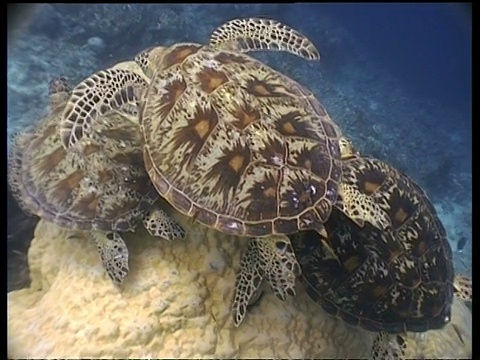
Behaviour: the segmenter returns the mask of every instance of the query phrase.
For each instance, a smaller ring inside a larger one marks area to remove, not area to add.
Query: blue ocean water
[[[100,69],[131,58],[139,51],[156,44],[167,45],[182,41],[206,42],[211,31],[224,22],[235,17],[264,16],[277,19],[305,33],[319,48],[322,59],[317,63],[309,63],[288,54],[260,53],[254,55],[313,90],[333,118],[362,151],[387,161],[412,177],[426,190],[446,226],[454,253],[458,272],[471,273],[472,206],[471,201],[472,176],[471,155],[472,100],[471,9],[468,5],[452,4],[299,4],[250,4],[155,4],[56,4],[36,5],[27,10],[9,29],[7,78],[8,136],[32,124],[48,111],[48,80],[55,75],[67,75],[73,84]]]
[[[368,50],[377,61],[382,62],[391,73],[405,81],[412,95],[427,98],[433,98],[459,111],[468,111],[472,103],[471,86],[472,50],[471,7],[467,4],[451,4],[445,3],[427,4],[403,3],[381,4],[370,3],[366,4],[328,5],[322,7],[355,36],[357,40],[365,44]]]

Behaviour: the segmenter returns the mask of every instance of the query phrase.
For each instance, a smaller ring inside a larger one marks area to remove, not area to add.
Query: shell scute
[[[200,222],[228,233],[256,236],[264,236],[273,233],[292,233],[301,228],[315,228],[329,217],[336,195],[341,173],[338,140],[341,133],[323,108],[308,90],[289,78],[247,55],[227,50],[220,50],[204,46],[182,57],[170,54],[187,54],[179,50],[183,45],[178,44],[166,49],[164,58],[155,65],[155,74],[145,95],[140,117],[145,146],[145,163],[151,178],[160,195],[165,196],[179,212],[196,216]],[[181,89],[175,96],[174,87]],[[205,209],[205,214],[197,209]]]
[[[13,169],[23,181],[18,196],[30,211],[43,218],[61,226],[81,230],[119,230],[124,231],[133,229],[139,216],[136,211],[150,206],[158,197],[143,167],[143,163],[138,126],[119,114],[113,113],[104,117],[93,125],[94,131],[91,136],[82,139],[79,148],[75,151],[68,151],[63,148],[58,130],[62,108],[59,104],[32,130],[31,140],[20,147],[21,167]]]

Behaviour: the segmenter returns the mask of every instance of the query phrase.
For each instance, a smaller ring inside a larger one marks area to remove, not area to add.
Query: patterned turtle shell
[[[133,231],[141,220],[151,235],[171,239],[184,237],[184,230],[161,209],[150,210],[152,204],[159,198],[144,168],[139,125],[129,117],[129,103],[125,104],[123,112],[113,111],[100,117],[89,136],[84,137],[73,151],[68,151],[64,148],[58,128],[60,124],[61,115],[68,100],[70,91],[65,79],[56,77],[50,84],[51,110],[36,126],[22,133],[17,137],[9,159],[9,182],[15,196],[24,210],[65,228],[85,231],[96,244],[107,273],[116,285],[121,285],[129,270],[128,263],[128,250],[119,232]]]
[[[366,222],[362,228],[336,208],[325,226],[329,235],[328,242],[333,252],[327,250],[322,244],[317,233],[309,231],[294,235],[292,246],[302,270],[302,279],[310,296],[328,312],[337,316],[349,323],[373,331],[398,332],[408,331],[417,332],[440,328],[449,322],[454,290],[454,274],[451,249],[444,229],[432,205],[423,190],[409,178],[391,166],[375,158],[354,156],[343,161],[343,180],[354,185],[363,193],[372,197],[388,215],[392,226],[382,231]]]
[[[49,114],[34,128],[19,135],[13,148],[9,170],[10,184],[17,199],[25,210],[60,226],[80,230],[112,230],[125,231],[132,230],[141,216],[158,197],[144,169],[138,125],[130,121],[124,116],[113,112],[98,121],[91,136],[82,139],[81,150],[67,152],[62,145],[58,130],[61,115],[69,93],[58,87],[68,87],[63,79],[55,79],[51,85],[52,108]],[[64,99],[59,98],[63,93]]]
[[[284,50],[308,59],[319,59],[318,51],[308,39],[293,29],[274,20],[262,19],[235,19],[221,26],[212,33],[209,44],[180,43],[167,47],[154,47],[139,54],[135,59],[150,81],[144,79],[134,72],[104,70],[83,81],[74,91],[64,112],[61,131],[64,147],[73,147],[89,130],[91,125],[99,115],[130,101],[140,101],[139,120],[143,138],[145,167],[157,191],[179,211],[209,226],[231,234],[254,236],[292,233],[302,229],[315,229],[321,232],[338,195],[338,186],[341,176],[339,140],[340,132],[323,107],[311,92],[293,80],[249,56],[243,52],[258,50]]]
[[[157,190],[181,212],[193,217],[202,223],[227,233],[253,236],[292,233],[301,229],[313,228],[327,220],[337,197],[337,187],[341,176],[338,144],[339,132],[323,107],[310,92],[296,82],[249,56],[229,51],[221,51],[195,44],[178,44],[163,50],[163,58],[145,96],[146,101],[139,116],[145,145],[145,162],[146,168]]]

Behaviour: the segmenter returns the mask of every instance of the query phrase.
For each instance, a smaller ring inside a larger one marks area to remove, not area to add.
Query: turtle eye
[[[284,251],[285,250],[287,246],[286,242],[282,241],[277,241],[275,244],[276,248],[281,251]]]

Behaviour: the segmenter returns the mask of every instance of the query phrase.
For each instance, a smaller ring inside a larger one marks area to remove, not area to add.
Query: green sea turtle
[[[329,218],[332,207],[337,201],[341,172],[339,140],[340,132],[323,107],[310,91],[293,80],[243,53],[255,50],[284,50],[308,59],[318,59],[319,55],[313,44],[300,33],[274,20],[258,19],[235,19],[214,30],[208,44],[180,43],[167,47],[156,47],[140,53],[136,59],[144,74],[121,69],[100,71],[83,81],[75,88],[63,114],[61,130],[62,141],[66,148],[75,148],[79,140],[89,133],[98,116],[125,103],[138,101],[140,105],[139,117],[144,146],[145,167],[157,191],[178,210],[206,225],[229,234],[260,237],[282,236],[306,229],[324,232],[323,223]],[[374,215],[383,213],[368,208],[376,203],[365,201],[364,213],[350,215],[358,221],[367,220],[382,228],[387,225],[383,218]]]
[[[161,209],[150,207],[159,198],[144,169],[139,126],[126,116],[116,111],[102,115],[94,125],[92,133],[81,141],[75,152],[66,151],[62,145],[58,129],[62,112],[70,93],[70,88],[64,78],[54,78],[50,84],[51,107],[49,114],[34,127],[18,135],[15,140],[9,159],[8,179],[13,193],[23,210],[66,228],[88,232],[96,243],[104,265],[110,278],[119,286],[128,273],[128,250],[119,232],[133,231],[137,223],[142,220],[150,234],[168,239],[183,238],[184,230]]]
[[[472,358],[472,314],[470,309],[472,300],[472,279],[461,275],[457,275],[454,280],[455,289],[451,314],[451,321],[442,328],[429,330],[421,333],[415,332],[391,333],[381,332],[373,339],[372,350],[369,359],[376,360],[430,359],[445,358]]]
[[[241,268],[237,276],[237,282],[233,305],[234,324],[239,325],[245,316],[248,305],[265,278],[278,297],[284,299],[289,295],[294,295],[295,279],[299,276],[311,298],[318,303],[328,312],[352,325],[361,327],[367,330],[392,333],[419,332],[441,328],[450,321],[451,305],[455,289],[467,289],[459,279],[455,285],[451,250],[444,228],[424,191],[411,179],[383,161],[358,154],[348,140],[343,138],[339,141],[342,152],[342,178],[340,188],[354,189],[363,196],[350,199],[341,195],[349,192],[342,191],[329,219],[324,224],[328,238],[323,238],[316,232],[309,230],[290,235],[290,240],[283,237],[271,237],[269,241],[252,239],[242,260]],[[362,207],[365,197],[377,204],[377,210],[387,214],[389,225],[382,230],[366,221],[361,225],[349,217],[350,211],[345,211],[345,207]]]

